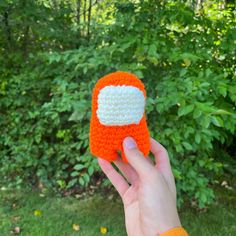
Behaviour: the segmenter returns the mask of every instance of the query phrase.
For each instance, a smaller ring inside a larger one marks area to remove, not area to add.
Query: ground
[[[0,190],[0,236],[6,236],[16,234],[20,231],[19,235],[24,236],[72,236],[76,235],[85,236],[98,236],[103,234],[100,231],[100,227],[107,227],[107,233],[103,232],[108,236],[126,236],[124,221],[123,207],[119,198],[115,196],[113,199],[109,199],[103,195],[99,194],[83,199],[77,199],[73,197],[66,197],[62,198],[51,194],[42,194],[37,191],[16,191],[12,192]],[[209,207],[206,211],[200,211],[187,207],[183,207],[180,211],[180,215],[182,223],[191,236],[236,236],[236,230],[235,220],[236,212],[236,191],[232,189],[227,189],[219,186],[216,190],[216,199],[213,205]],[[78,231],[78,224],[80,229]]]

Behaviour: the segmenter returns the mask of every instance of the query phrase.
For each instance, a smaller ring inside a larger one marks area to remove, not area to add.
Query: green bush
[[[9,76],[0,85],[0,102],[1,110],[0,125],[2,134],[0,138],[1,157],[0,170],[1,182],[10,186],[20,186],[25,180],[59,189],[66,189],[78,186],[82,188],[88,185],[93,174],[99,170],[96,159],[90,155],[88,145],[92,89],[98,78],[110,72],[122,70],[134,73],[142,79],[147,88],[147,112],[148,124],[151,135],[165,145],[170,155],[174,174],[176,178],[180,205],[186,196],[189,201],[198,201],[199,208],[213,202],[214,194],[210,187],[222,169],[222,164],[213,157],[215,142],[232,144],[236,126],[236,118],[235,107],[236,101],[235,52],[234,44],[236,37],[230,10],[222,10],[221,17],[215,17],[218,10],[211,6],[211,11],[196,15],[187,5],[171,2],[167,4],[142,1],[138,4],[115,4],[116,11],[108,12],[108,18],[112,13],[115,20],[112,24],[92,24],[90,43],[75,49],[52,53],[44,52],[31,55],[31,63],[17,74]]]

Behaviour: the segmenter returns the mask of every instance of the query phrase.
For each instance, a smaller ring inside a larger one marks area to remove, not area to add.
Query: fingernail
[[[133,149],[137,147],[137,145],[133,138],[129,137],[125,138],[124,142],[125,146],[129,149]]]

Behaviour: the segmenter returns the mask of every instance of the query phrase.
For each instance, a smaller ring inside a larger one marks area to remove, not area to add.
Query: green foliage
[[[191,201],[197,201],[200,208],[213,201],[214,195],[210,185],[221,172],[223,164],[214,159],[214,144],[219,143],[232,145],[236,127],[236,117],[235,108],[236,100],[235,49],[233,45],[236,39],[233,18],[230,9],[220,10],[210,6],[203,8],[208,12],[196,15],[192,9],[182,3],[171,1],[148,1],[116,3],[103,15],[92,23],[89,42],[82,38],[79,47],[70,44],[73,35],[74,23],[64,22],[64,13],[59,17],[55,27],[60,23],[66,24],[68,32],[63,34],[59,30],[55,36],[59,43],[50,38],[42,23],[38,28],[31,26],[40,36],[46,34],[44,39],[50,46],[40,46],[39,39],[35,39],[33,51],[22,66],[18,60],[24,58],[24,54],[16,58],[17,54],[9,54],[17,64],[12,69],[6,65],[1,68],[2,74],[0,85],[0,100],[1,114],[0,119],[1,135],[0,139],[1,157],[0,168],[1,182],[10,186],[20,186],[26,180],[60,189],[66,189],[78,186],[84,187],[88,185],[93,174],[99,170],[96,159],[90,155],[88,144],[92,88],[98,78],[112,71],[122,70],[134,73],[142,79],[146,86],[148,96],[147,103],[147,112],[148,124],[151,135],[167,147],[177,182],[179,205],[183,202],[185,196]],[[218,11],[223,12],[223,17],[215,17]],[[41,12],[43,5],[35,5]],[[45,17],[54,9],[50,7]],[[45,34],[40,33],[41,28]],[[0,57],[1,62],[5,57]],[[19,22],[23,23],[19,17]],[[63,36],[63,41],[59,38]]]

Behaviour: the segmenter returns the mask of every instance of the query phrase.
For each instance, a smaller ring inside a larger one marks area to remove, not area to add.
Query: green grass
[[[5,236],[12,235],[10,231],[18,225],[22,230],[20,235],[25,236],[71,236],[75,235],[88,236],[93,236],[100,235],[100,226],[104,226],[108,228],[107,236],[125,236],[124,217],[122,204],[119,198],[109,200],[108,198],[98,194],[83,200],[70,197],[62,198],[54,196],[50,196],[40,197],[39,192],[33,192],[29,193],[25,192],[12,192],[0,191],[0,235]],[[216,191],[216,202],[205,212],[199,212],[190,208],[185,207],[180,212],[181,220],[184,226],[189,232],[191,236],[236,236],[236,230],[235,220],[236,212],[236,191],[219,188]],[[73,223],[81,225],[80,232],[73,231],[72,226]],[[42,216],[34,216],[34,210],[38,210],[42,211]]]
[[[198,235],[205,236],[236,236],[236,226],[235,222],[236,214],[236,190],[228,190],[222,187],[215,190],[216,194],[216,198],[214,204],[209,207],[206,212],[199,213],[198,211],[191,209],[182,209],[180,213],[182,223],[189,232],[191,236],[200,236]]]

